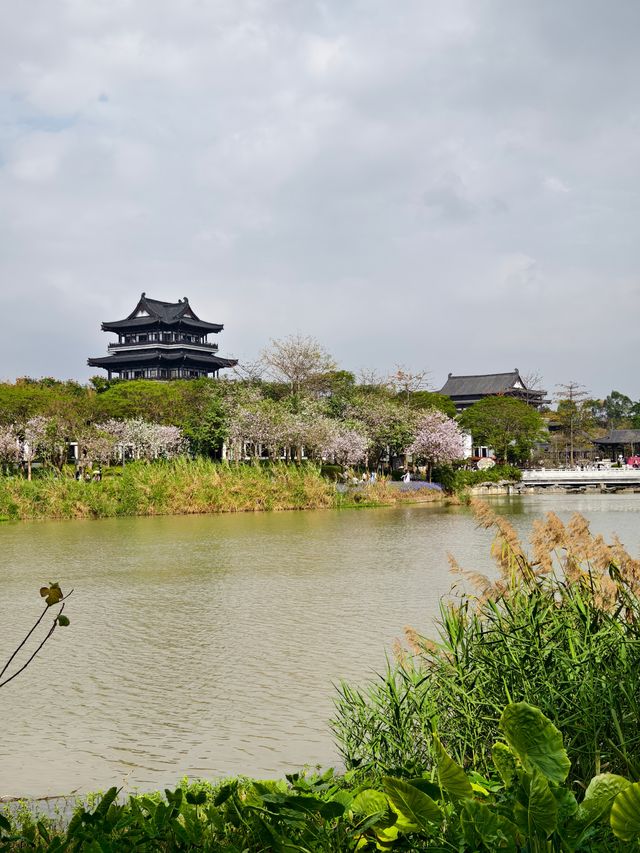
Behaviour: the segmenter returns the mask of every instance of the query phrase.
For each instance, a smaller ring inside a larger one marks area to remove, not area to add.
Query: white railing
[[[595,468],[582,470],[548,469],[524,470],[522,474],[522,483],[548,482],[594,482],[603,483],[609,481],[618,481],[640,482],[640,469],[625,467],[623,468],[603,468],[599,470]]]

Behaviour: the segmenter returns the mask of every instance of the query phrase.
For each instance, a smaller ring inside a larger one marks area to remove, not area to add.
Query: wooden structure
[[[621,457],[625,459],[640,454],[640,429],[612,429],[607,436],[600,438],[593,439],[593,444],[595,444],[600,451],[608,455],[614,461]]]
[[[528,388],[516,367],[514,371],[506,373],[455,376],[450,372],[447,381],[438,393],[450,397],[459,412],[488,396],[510,396],[521,400],[538,409],[550,402],[546,397],[546,391]]]
[[[238,361],[217,356],[218,345],[207,340],[208,334],[222,332],[223,325],[203,321],[195,314],[186,297],[173,303],[148,298],[143,291],[138,303],[129,316],[122,320],[101,323],[102,330],[116,333],[119,340],[108,344],[109,356],[88,359],[88,365],[106,369],[110,380],[115,373],[122,379],[152,379],[156,380],[187,379],[218,375],[219,370],[235,366]]]

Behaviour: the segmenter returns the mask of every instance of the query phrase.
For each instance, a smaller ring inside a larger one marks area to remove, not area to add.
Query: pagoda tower
[[[212,375],[217,376],[220,369],[237,365],[237,360],[223,358],[217,355],[218,344],[208,342],[207,335],[222,332],[223,325],[201,321],[191,307],[186,297],[173,303],[148,298],[143,291],[139,301],[129,316],[122,320],[101,323],[102,330],[117,333],[118,340],[108,344],[109,356],[88,359],[88,365],[106,369],[110,380],[114,374],[123,379],[153,379],[157,380],[190,379]]]

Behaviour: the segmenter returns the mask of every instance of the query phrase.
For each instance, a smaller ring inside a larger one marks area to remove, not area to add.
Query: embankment
[[[384,482],[339,495],[334,484],[325,478],[315,466],[276,465],[265,467],[246,465],[235,466],[203,459],[190,460],[183,459],[171,462],[132,463],[117,471],[111,472],[100,482],[76,481],[72,476],[42,476],[30,482],[20,477],[0,477],[0,520],[11,520],[102,518],[124,516],[142,516],[315,509],[355,506],[383,506],[397,503],[441,500],[441,493],[405,493]]]

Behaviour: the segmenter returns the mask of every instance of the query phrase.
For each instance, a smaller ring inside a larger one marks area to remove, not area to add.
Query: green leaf
[[[462,800],[473,796],[473,792],[471,784],[461,767],[449,756],[437,736],[434,736],[434,743],[436,756],[438,777],[441,787],[445,791],[455,800]]]
[[[570,768],[570,762],[564,748],[561,733],[541,711],[525,702],[509,704],[503,711],[500,722],[500,726],[510,747],[519,759],[526,771],[530,773],[535,769],[550,781],[561,784],[566,778]]]
[[[383,787],[393,806],[409,825],[417,829],[428,830],[433,828],[430,824],[439,823],[442,818],[440,809],[434,800],[429,796],[403,780],[386,776],[383,780]]]
[[[576,820],[585,828],[603,818],[605,819],[609,816],[613,802],[618,794],[630,786],[631,782],[623,777],[616,774],[604,773],[596,776],[591,780],[576,814]]]
[[[203,805],[206,801],[207,797],[205,791],[200,791],[196,793],[191,791],[187,791],[186,796],[186,800],[188,804],[195,805]]]
[[[513,782],[517,780],[517,766],[515,757],[508,745],[501,742],[495,742],[492,748],[492,756],[494,764],[506,788],[511,786]]]
[[[629,785],[623,790],[618,793],[613,802],[610,815],[610,824],[615,836],[620,840],[629,842],[637,838],[640,834],[640,783],[637,782]]]
[[[471,848],[476,849],[480,840],[489,850],[497,850],[516,851],[520,836],[518,827],[502,815],[494,811],[487,805],[477,801],[469,799],[464,801],[461,819],[466,841]]]
[[[411,785],[429,796],[435,800],[440,797],[441,793],[440,786],[426,778],[420,777],[412,778],[407,780]]]
[[[546,839],[554,832],[557,827],[558,805],[547,780],[539,771],[534,769],[530,782],[528,808],[528,819],[530,835],[540,838]]]
[[[386,826],[391,826],[396,822],[397,818],[395,814],[391,811],[388,798],[382,792],[371,789],[366,789],[356,796],[351,803],[351,809],[354,813],[363,815],[367,817],[379,816],[379,819],[375,821],[375,825]]]
[[[238,786],[237,781],[233,781],[222,786],[218,791],[213,801],[214,806],[218,807],[224,803],[234,793]]]
[[[57,617],[57,621],[60,627],[65,627],[70,625],[70,621],[68,617],[62,614]]]

